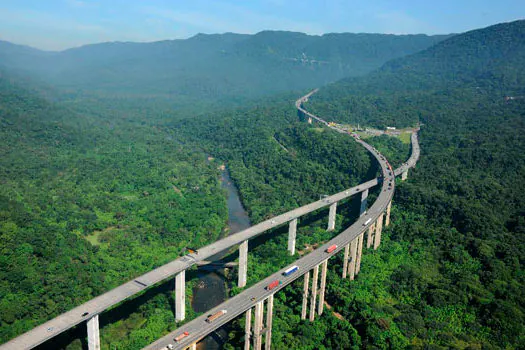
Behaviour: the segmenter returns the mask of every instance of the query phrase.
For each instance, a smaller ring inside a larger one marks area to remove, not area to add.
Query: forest
[[[347,135],[340,135],[318,126],[299,123],[293,103],[305,90],[252,100],[234,108],[218,108],[216,102],[191,99],[171,100],[148,96],[133,98],[55,89],[12,72],[0,70],[0,122],[1,127],[0,206],[0,343],[5,341],[125,281],[184,254],[187,247],[200,247],[225,235],[227,213],[225,192],[220,188],[218,165],[226,164],[253,224],[373,177],[378,172],[370,156]],[[505,98],[524,95],[525,76],[525,21],[516,21],[454,36],[418,53],[391,61],[367,76],[345,79],[322,88],[306,105],[307,109],[337,121],[373,127],[422,125],[420,135],[422,155],[416,169],[410,171],[408,181],[397,183],[391,226],[384,231],[381,249],[364,253],[361,272],[355,281],[341,279],[342,256],[330,260],[325,313],[312,324],[300,320],[301,282],[276,295],[272,344],[275,349],[402,348],[425,349],[519,349],[525,347],[524,263],[525,201],[518,190],[525,187],[525,100]],[[102,315],[102,344],[105,349],[140,349],[174,328],[172,284],[167,282]],[[279,228],[256,242],[250,250],[249,285],[289,263],[314,244],[326,240],[351,223],[357,212],[357,202],[344,203],[338,212],[336,232],[326,232],[326,212],[320,211],[300,220],[296,256],[291,258],[282,247],[287,236]],[[410,147],[397,139],[384,136],[367,139],[396,165],[408,157]],[[81,349],[85,344],[85,328],[78,327],[42,348]],[[229,339],[224,349],[242,348],[244,323],[242,317],[229,326]],[[228,276],[232,294],[237,293],[235,271]],[[188,303],[195,278],[190,272],[187,294]],[[188,320],[196,316],[189,310]]]

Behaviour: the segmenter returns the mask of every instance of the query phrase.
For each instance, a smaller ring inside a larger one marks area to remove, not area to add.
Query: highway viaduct
[[[195,349],[196,343],[210,333],[240,315],[246,313],[246,340],[245,349],[249,349],[253,329],[253,343],[255,349],[261,349],[263,330],[265,335],[265,348],[270,349],[273,300],[274,294],[298,278],[304,276],[304,288],[302,318],[306,319],[308,300],[310,304],[309,319],[313,321],[316,313],[322,315],[328,259],[344,249],[343,277],[352,279],[359,273],[365,233],[367,237],[366,247],[377,249],[380,243],[383,224],[389,226],[391,202],[393,196],[396,175],[406,179],[409,167],[414,167],[419,157],[419,146],[416,133],[412,133],[412,155],[403,165],[392,172],[387,161],[375,148],[356,138],[376,159],[380,165],[382,176],[296,209],[277,216],[222,239],[155,269],[105,293],[19,336],[0,346],[0,350],[15,349],[31,349],[84,321],[87,326],[89,350],[100,350],[99,315],[107,309],[160,282],[175,276],[175,321],[182,321],[185,317],[185,271],[195,265],[206,264],[208,257],[237,246],[239,250],[238,287],[245,287],[247,278],[248,244],[250,240],[278,226],[288,225],[288,250],[291,255],[295,254],[295,247],[297,224],[300,217],[323,208],[329,207],[327,230],[334,231],[337,203],[360,193],[361,197],[360,219],[340,234],[311,253],[297,260],[293,265],[298,266],[299,272],[284,278],[282,269],[239,294],[153,343],[144,349],[167,349],[169,344],[178,349]],[[315,120],[340,133],[347,132],[304,110],[303,105],[317,89],[295,101],[298,113],[311,121]],[[382,186],[380,194],[372,206],[367,210],[368,190],[378,185]],[[207,315],[226,309],[226,314],[211,323],[206,322]],[[274,280],[280,280],[281,284],[269,291],[265,287]],[[174,338],[186,331],[190,334],[178,342],[174,342]],[[263,320],[265,302],[267,307],[265,327]],[[252,308],[255,308],[253,328],[251,324]],[[327,248],[334,245],[338,246],[327,254]],[[310,271],[312,271],[312,280],[310,284]],[[321,274],[319,287],[319,269]]]

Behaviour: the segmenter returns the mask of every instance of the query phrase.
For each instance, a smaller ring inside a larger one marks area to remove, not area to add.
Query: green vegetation
[[[195,63],[205,62],[213,72],[237,70],[231,81],[221,81],[207,69],[174,81],[181,84],[167,89],[176,75],[172,70],[164,82],[152,73],[146,82],[145,68],[152,69],[151,61],[143,59],[135,80],[128,80],[129,66],[114,80],[108,80],[101,71],[71,67],[48,78],[72,89],[64,93],[29,83],[2,72],[0,79],[1,166],[0,209],[0,341],[4,341],[141,273],[179,256],[187,245],[199,247],[217,239],[225,226],[227,213],[224,194],[219,185],[217,163],[205,161],[207,153],[226,163],[252,220],[257,222],[373,177],[378,173],[369,155],[348,136],[298,123],[291,95],[281,95],[228,111],[213,109],[216,102],[209,100],[191,106],[199,96],[223,97],[240,93],[246,97],[290,88],[286,80],[305,74],[303,68],[281,75],[299,62],[282,64],[282,58],[304,49],[301,35],[289,34],[286,42],[302,43],[286,52],[278,45],[267,45],[277,33],[261,33],[256,36],[198,36],[185,42],[154,43],[160,52],[165,45],[189,45],[182,57],[203,46],[218,50],[226,44],[240,49],[223,61],[203,53]],[[302,295],[300,280],[276,296],[273,342],[275,348],[329,349],[346,348],[484,349],[525,347],[524,260],[525,200],[519,190],[525,187],[524,123],[525,111],[523,100],[505,100],[504,96],[525,96],[525,21],[515,22],[455,36],[419,53],[390,62],[366,77],[347,79],[321,90],[307,105],[318,114],[340,116],[336,122],[374,126],[412,126],[422,121],[421,140],[422,155],[416,170],[410,172],[408,182],[398,183],[390,226],[378,251],[366,251],[357,281],[341,280],[342,255],[330,260],[327,297],[329,309],[312,324],[299,320]],[[165,283],[104,314],[103,347],[136,350],[174,328],[170,282]],[[284,249],[286,236],[281,228],[250,244],[249,285],[294,260]],[[326,232],[326,210],[300,219],[297,246],[303,252],[311,244],[327,240],[337,233]],[[66,51],[63,59],[89,55],[94,66],[107,63],[109,52],[137,54],[142,45],[114,43]],[[368,138],[396,166],[406,159],[410,148],[399,139],[383,136]],[[350,223],[357,213],[357,202],[350,201],[339,206],[336,232]],[[60,336],[53,348],[81,349],[81,330]],[[241,347],[243,319],[235,320],[226,349]],[[321,69],[291,87],[301,88],[334,76]],[[251,90],[247,88],[260,77],[246,74],[253,66],[264,67],[265,79]],[[173,57],[149,50],[166,59],[155,66],[164,75]],[[107,90],[121,96],[140,95],[134,100],[123,97],[92,97]],[[26,49],[25,64],[42,54]],[[319,52],[327,52],[325,39],[338,37],[321,36]],[[188,297],[195,278],[189,270]],[[173,102],[162,98],[160,91],[176,98]],[[273,61],[259,58],[277,54],[281,55]],[[246,62],[241,52],[255,53]],[[150,96],[140,94],[156,85]],[[75,90],[83,85],[90,95]],[[227,60],[230,70],[221,70]]]
[[[214,165],[206,162],[205,155],[174,141],[169,130],[120,118],[105,119],[89,112],[70,109],[45,101],[35,93],[26,90],[4,75],[0,80],[0,136],[2,140],[0,175],[0,228],[2,256],[0,263],[0,304],[3,310],[0,316],[0,341],[4,341],[136,276],[179,256],[186,246],[200,246],[219,237],[225,225],[227,217],[225,197],[218,181],[219,172]]]
[[[364,255],[361,274],[355,282],[340,279],[341,264],[331,262],[327,299],[330,304],[356,332],[346,332],[355,336],[351,344],[369,348],[488,348],[524,348],[525,319],[523,263],[525,242],[524,229],[525,202],[519,189],[525,187],[524,123],[525,107],[522,100],[505,101],[505,95],[522,95],[525,76],[525,46],[522,40],[525,21],[518,21],[454,37],[424,52],[397,62],[398,70],[385,68],[369,77],[345,81],[330,86],[311,100],[319,114],[343,116],[337,122],[358,122],[381,127],[394,121],[401,126],[421,121],[421,159],[416,170],[410,172],[408,183],[399,183],[394,202],[393,223],[384,233],[385,239],[379,251]],[[341,327],[328,311],[307,330],[302,326],[309,324],[290,317],[299,313],[300,284],[287,289],[285,297],[278,296],[276,317],[287,326],[274,328],[274,339],[281,348],[296,347],[307,349],[349,347],[344,337],[335,345],[331,337],[316,337],[317,327],[329,335]],[[397,140],[380,137],[368,139],[396,163],[403,159],[408,149]],[[385,114],[374,112],[360,114],[360,106],[369,106],[373,93]],[[349,102],[355,102],[356,109],[339,110]],[[260,257],[275,251],[270,244],[267,251],[261,248]],[[430,69],[435,62],[441,62],[443,71]],[[272,265],[288,261],[283,257],[273,258]],[[390,84],[396,75],[403,85]],[[243,334],[238,334],[232,338],[235,345]],[[450,72],[451,67],[462,71],[460,80],[456,71]],[[468,70],[468,66],[485,68]],[[473,56],[469,50],[480,53]],[[499,79],[493,78],[502,72]]]

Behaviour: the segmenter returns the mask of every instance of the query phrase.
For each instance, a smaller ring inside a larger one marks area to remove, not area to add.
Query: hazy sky
[[[225,1],[187,0],[0,0],[0,39],[48,50],[58,50],[90,43],[109,41],[150,41],[190,37],[197,33],[221,33],[225,32],[252,33],[267,29],[299,31],[311,34],[320,34],[329,32],[410,33],[456,33],[525,17],[525,0],[325,0],[229,0]]]

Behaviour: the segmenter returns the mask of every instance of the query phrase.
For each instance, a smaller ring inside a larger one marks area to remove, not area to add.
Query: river
[[[204,312],[223,302],[226,298],[227,290],[223,269],[212,271],[208,271],[201,269],[199,272],[199,281],[193,292],[192,306],[195,312]],[[227,190],[228,220],[228,229],[227,234],[235,233],[245,229],[251,226],[249,218],[240,200],[237,189],[231,179],[227,170],[224,170],[221,175],[221,187]],[[208,336],[198,343],[198,350],[210,350],[221,349],[223,345],[228,338],[227,326],[224,326]],[[211,261],[218,260],[224,257],[229,252],[222,252],[215,255],[209,259]]]

